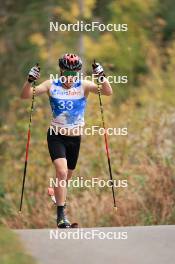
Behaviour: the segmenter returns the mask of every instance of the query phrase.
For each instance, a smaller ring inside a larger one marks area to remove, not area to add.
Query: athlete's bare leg
[[[67,165],[67,160],[64,158],[59,158],[55,160],[54,159],[54,163],[53,161],[56,171],[56,177],[58,182],[58,186],[54,188],[55,197],[56,201],[56,204],[59,206],[64,206],[66,198],[66,192],[67,194],[66,188],[67,190],[66,184],[68,172]],[[63,180],[65,181],[65,182],[61,187],[59,183]]]
[[[66,200],[67,192],[67,188],[65,188],[65,193],[62,187],[61,191],[59,188],[55,188],[49,187],[48,190],[48,194],[50,195],[53,202],[58,205],[62,205],[64,199],[65,197],[65,202]],[[74,170],[70,170],[68,169],[67,177],[66,181],[70,180],[73,174]],[[58,172],[57,175],[58,175],[57,179],[59,181],[58,179],[61,177],[59,177],[60,173],[59,175],[60,170],[58,170],[59,165],[57,164],[60,162],[56,162],[55,167],[56,167]],[[60,200],[61,202],[61,203],[59,202]],[[57,200],[56,198],[57,195]],[[60,198],[61,195],[61,200]],[[63,196],[64,198],[62,198]],[[55,189],[57,190],[54,190]]]

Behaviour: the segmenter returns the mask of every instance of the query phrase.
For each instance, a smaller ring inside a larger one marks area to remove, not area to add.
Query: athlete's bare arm
[[[83,85],[85,93],[85,96],[88,96],[89,92],[91,92],[97,94],[98,94],[98,88],[97,84],[94,83],[94,82],[86,80],[83,80]],[[110,84],[106,78],[104,77],[103,83],[99,85],[101,85],[101,94],[104,95],[108,96],[112,95],[112,88]]]
[[[23,86],[21,94],[21,98],[23,99],[27,99],[32,97],[33,91],[33,89],[32,84],[27,81],[26,81]],[[38,95],[40,95],[44,93],[48,93],[50,86],[50,80],[47,80],[40,84],[41,85],[36,86],[36,90],[35,94]]]

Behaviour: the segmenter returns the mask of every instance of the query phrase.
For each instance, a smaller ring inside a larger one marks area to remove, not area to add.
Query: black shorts
[[[65,158],[67,159],[67,163],[68,169],[72,169],[71,170],[75,169],[77,162],[79,154],[80,145],[81,141],[81,136],[68,136],[62,135],[59,133],[57,134],[56,135],[52,129],[52,134],[50,134],[50,129],[48,129],[47,136],[48,147],[51,159],[52,159],[53,162],[56,159],[61,158]]]

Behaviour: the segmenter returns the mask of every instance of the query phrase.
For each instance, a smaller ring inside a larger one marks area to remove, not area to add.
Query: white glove
[[[97,75],[101,75],[105,73],[104,72],[103,67],[98,63],[96,63],[92,65],[93,67],[93,74]]]
[[[31,68],[31,71],[30,69],[28,76],[29,74],[28,78],[28,81],[31,82],[32,82],[40,78],[40,68],[37,66],[35,66]]]

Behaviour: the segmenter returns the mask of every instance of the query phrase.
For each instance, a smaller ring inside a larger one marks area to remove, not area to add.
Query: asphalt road
[[[49,229],[14,230],[20,237],[28,252],[36,258],[40,264],[81,264],[79,263],[88,264],[107,264],[105,263],[114,264],[175,264],[175,226],[151,226],[147,227],[124,227],[102,228],[90,228],[65,230]]]

